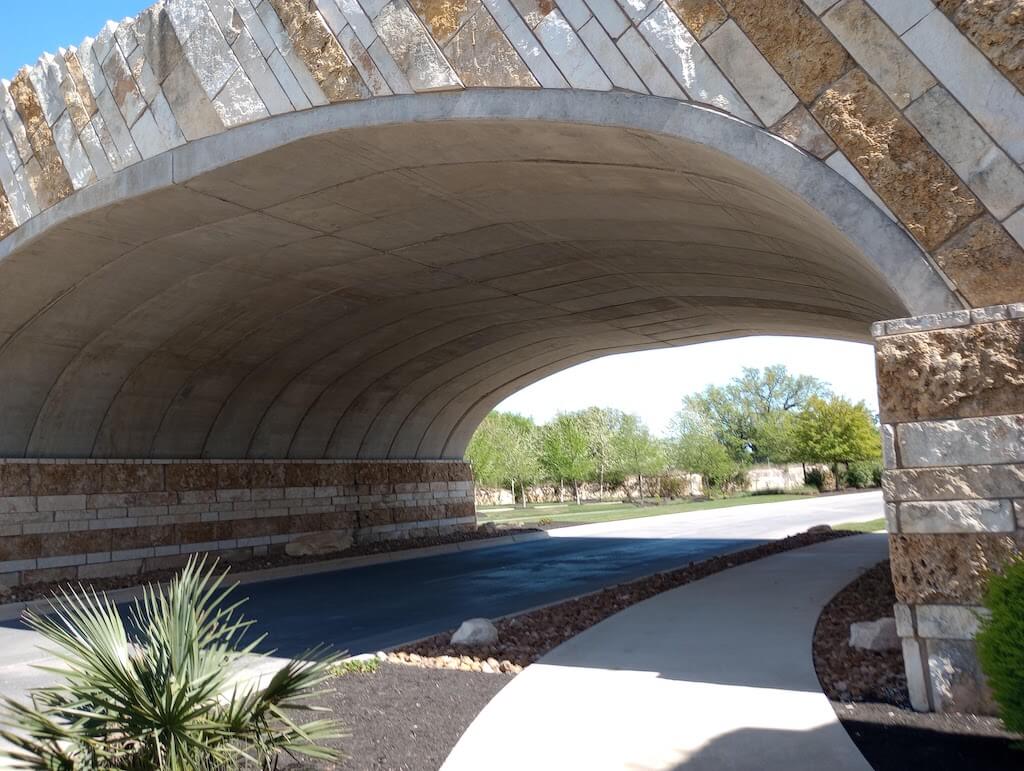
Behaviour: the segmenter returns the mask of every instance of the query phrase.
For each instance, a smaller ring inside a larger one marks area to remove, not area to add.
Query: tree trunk
[[[640,505],[642,508],[645,504],[644,498],[643,483],[643,475],[638,473],[638,489]]]
[[[838,471],[839,466],[838,462],[833,464],[834,484],[834,490],[838,492],[840,489],[840,479]]]
[[[599,495],[599,500],[603,502],[604,498],[604,467],[603,462],[600,467],[600,472]]]
[[[560,477],[558,486],[559,488],[559,502],[564,504],[564,494],[563,479]]]
[[[573,480],[576,504],[579,506],[581,503],[580,486],[578,480]]]
[[[522,508],[527,510],[528,506],[527,493],[527,488],[524,482],[520,481],[520,488],[522,496]]]
[[[515,482],[514,478],[510,480],[511,491],[513,499],[513,507],[514,509],[517,501],[516,496],[516,489]]]

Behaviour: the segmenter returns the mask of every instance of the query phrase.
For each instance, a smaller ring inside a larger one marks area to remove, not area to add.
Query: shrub
[[[877,487],[881,485],[881,465],[874,461],[860,461],[851,463],[845,472],[845,481],[847,486],[862,489],[874,486]]]
[[[819,492],[833,489],[835,485],[835,478],[831,471],[826,468],[816,466],[809,469],[805,472],[805,481],[806,485],[815,487]]]
[[[222,587],[226,574],[215,575],[216,562],[206,569],[204,560],[191,559],[167,587],[148,586],[128,612],[128,626],[106,596],[85,590],[65,591],[51,600],[52,616],[26,611],[25,624],[43,636],[61,662],[48,671],[63,678],[58,685],[33,690],[31,707],[7,698],[7,729],[0,733],[12,746],[1,753],[17,768],[57,771],[134,771],[138,769],[225,771],[242,768],[275,769],[280,752],[297,753],[325,760],[338,760],[338,752],[318,745],[319,741],[343,736],[339,722],[325,718],[299,725],[284,710],[315,710],[302,702],[341,659],[316,649],[284,665],[263,685],[238,678],[242,657],[250,656],[263,637],[242,644],[250,623],[237,612],[243,601],[227,602],[233,587]]]
[[[979,659],[1000,710],[1000,715],[1007,729],[1017,733],[1024,733],[1024,557],[1020,557],[1010,564],[1003,575],[994,574],[990,577],[984,601],[985,606],[992,615],[983,622],[977,638]]]

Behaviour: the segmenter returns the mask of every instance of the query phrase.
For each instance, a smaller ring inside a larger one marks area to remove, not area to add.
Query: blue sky
[[[10,79],[22,65],[34,63],[43,52],[56,52],[58,48],[76,45],[86,36],[95,36],[107,19],[119,20],[127,16],[134,16],[150,4],[144,0],[36,0],[30,3],[19,0],[2,0],[3,23],[0,27],[0,77]]]
[[[678,349],[608,357],[563,371],[520,392],[504,402],[500,407],[546,420],[560,410],[573,410],[593,404],[615,407],[640,415],[655,431],[664,432],[683,395],[703,388],[707,384],[725,382],[744,366],[764,366],[780,362],[796,372],[814,375],[830,382],[837,391],[853,399],[866,401],[872,411],[877,409],[872,349],[867,345],[798,338],[764,337],[705,344]],[[78,44],[85,36],[94,36],[107,20],[134,16],[148,5],[144,0],[38,0],[34,3],[3,1],[4,24],[0,28],[0,77],[11,78],[22,65],[34,62],[42,52]]]

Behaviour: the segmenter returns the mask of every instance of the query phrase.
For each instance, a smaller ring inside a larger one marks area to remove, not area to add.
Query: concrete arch
[[[461,454],[475,420],[503,395],[567,363],[606,353],[757,333],[810,334],[867,340],[872,320],[962,308],[918,244],[862,194],[825,164],[764,130],[704,106],[623,93],[479,89],[329,105],[232,129],[141,162],[60,201],[0,242],[3,330],[0,366],[9,396],[0,407],[0,435],[6,455],[100,457],[455,457]]]

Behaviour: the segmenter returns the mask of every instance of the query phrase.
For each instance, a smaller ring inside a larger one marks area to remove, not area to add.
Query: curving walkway
[[[623,611],[555,649],[505,687],[468,728],[441,771],[503,771],[684,769],[688,771],[870,771],[819,688],[811,657],[812,632],[821,609],[838,590],[888,554],[885,535],[866,535],[837,540],[759,560],[660,595]]]

